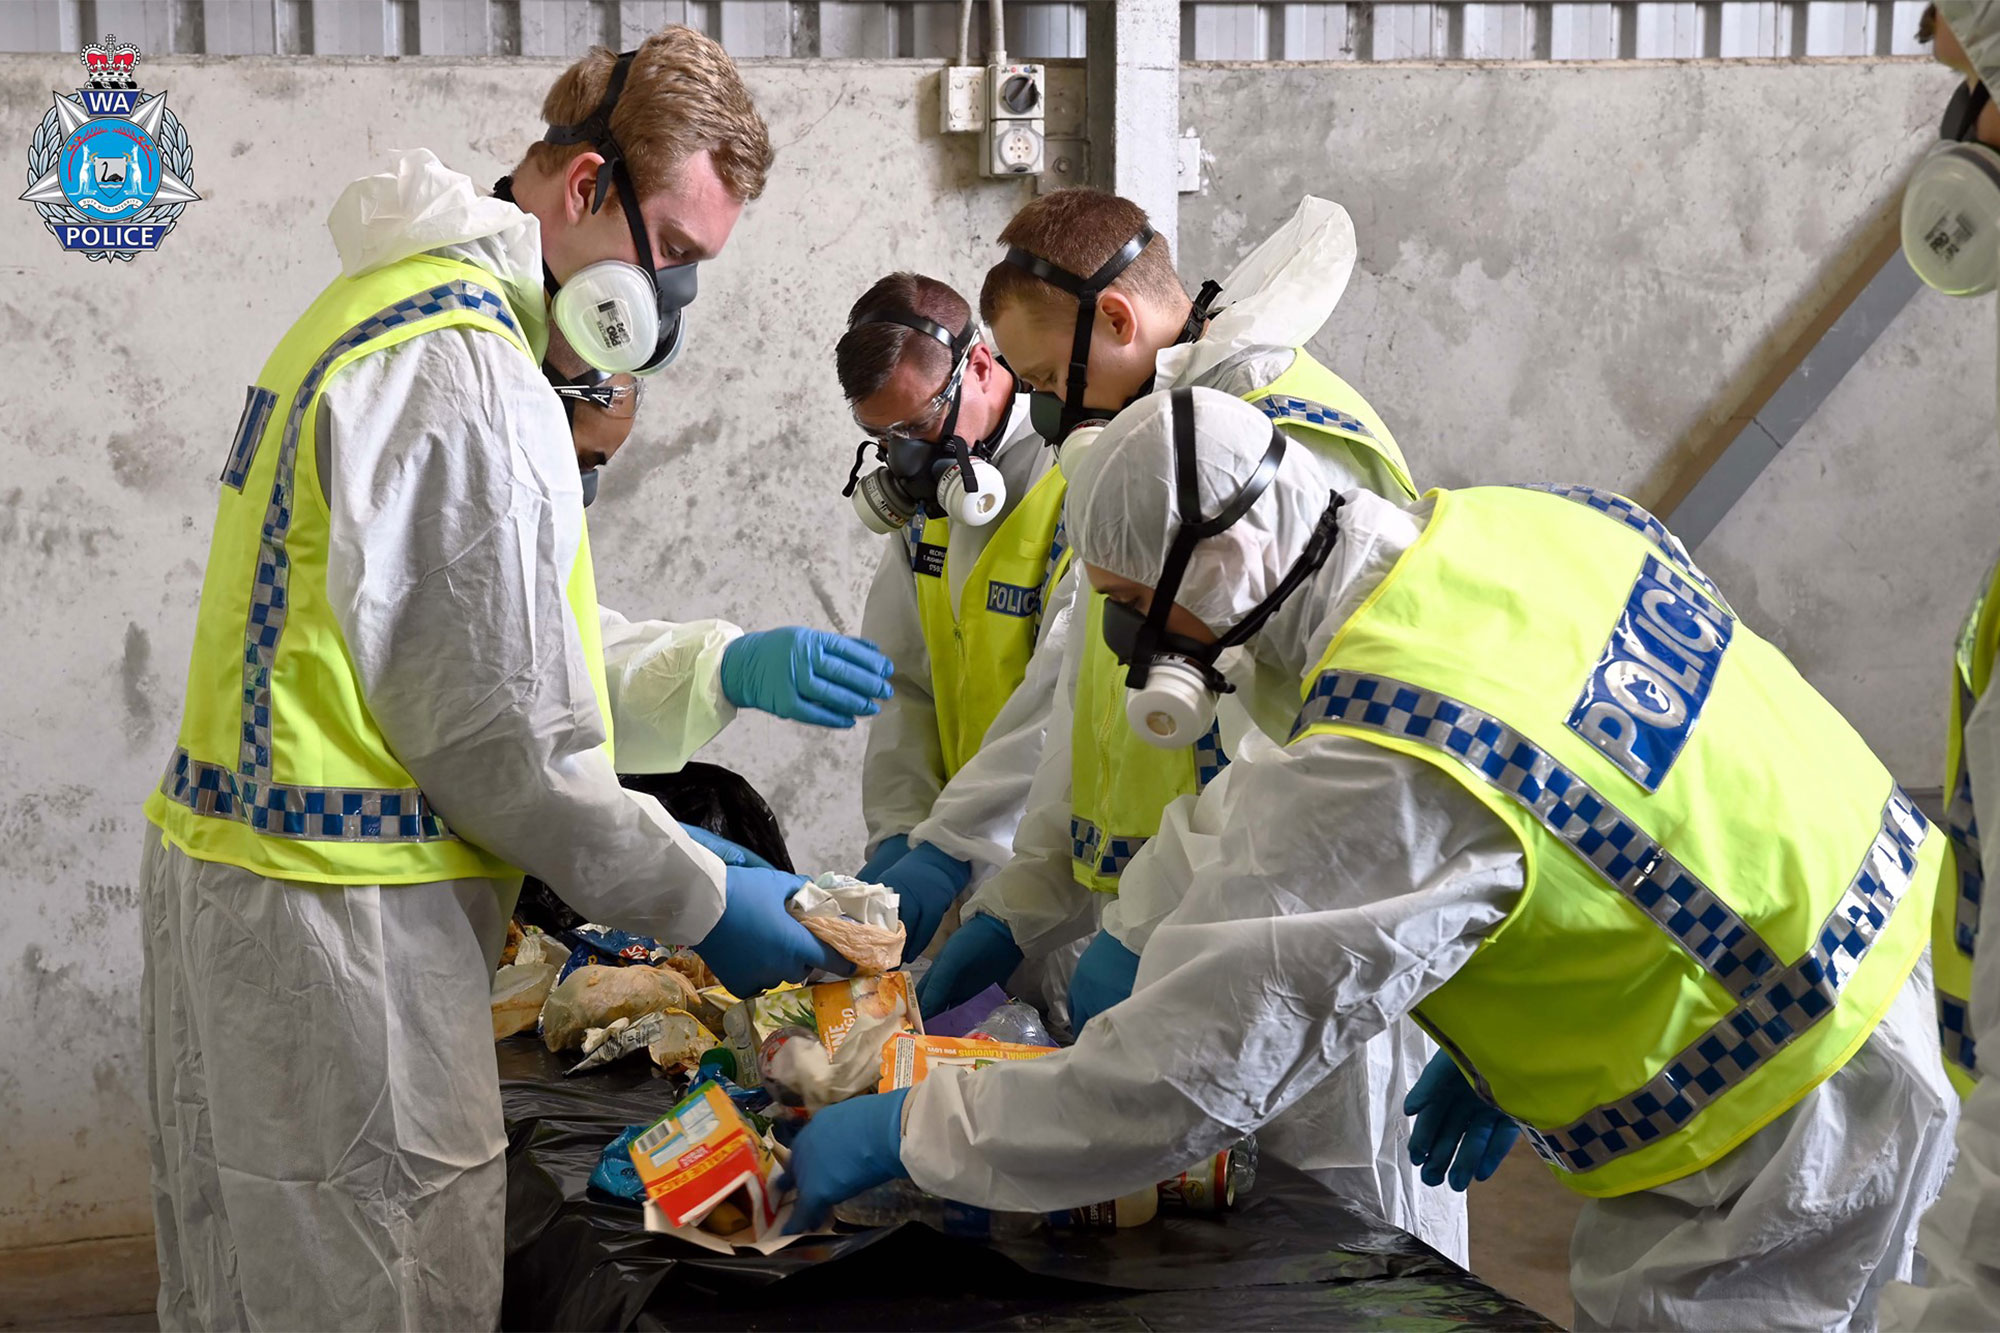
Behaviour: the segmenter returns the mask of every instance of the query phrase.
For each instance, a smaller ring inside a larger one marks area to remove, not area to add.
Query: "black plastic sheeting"
[[[766,801],[748,781],[732,770],[701,762],[690,762],[677,772],[665,774],[622,774],[619,780],[623,786],[655,797],[679,821],[706,829],[751,850],[782,871],[794,870],[779,822]],[[585,923],[582,918],[539,879],[529,875],[524,880],[516,915],[548,933],[557,934]]]
[[[560,1078],[561,1061],[528,1036],[498,1044],[508,1133],[507,1262],[502,1327],[522,1329],[1035,1329],[1152,1330],[1341,1328],[1550,1330],[1558,1327],[1487,1286],[1413,1237],[1351,1208],[1310,1178],[1266,1158],[1255,1188],[1236,1212],[1220,1217],[1165,1216],[1153,1225],[1113,1233],[1037,1235],[1026,1240],[974,1243],[911,1224],[798,1243],[771,1257],[713,1255],[644,1230],[637,1207],[587,1187],[605,1143],[627,1125],[652,1121],[672,1105],[672,1086],[637,1059],[573,1081]]]

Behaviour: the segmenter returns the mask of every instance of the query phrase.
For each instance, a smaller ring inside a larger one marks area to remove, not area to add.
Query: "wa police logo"
[[[139,49],[110,37],[86,46],[78,58],[88,72],[88,86],[71,95],[59,93],[31,140],[28,157],[29,187],[20,198],[33,204],[63,248],[97,260],[132,260],[138,252],[156,249],[189,203],[201,199],[192,187],[192,152],[186,129],[166,106],[166,92],[148,94],[135,83]]]

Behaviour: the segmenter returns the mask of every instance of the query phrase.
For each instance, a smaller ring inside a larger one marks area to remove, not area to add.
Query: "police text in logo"
[[[1648,791],[1657,790],[1680,754],[1702,711],[1733,632],[1734,620],[1660,559],[1649,556],[1628,598],[1627,604],[1567,721],[1571,729],[1595,746]]]

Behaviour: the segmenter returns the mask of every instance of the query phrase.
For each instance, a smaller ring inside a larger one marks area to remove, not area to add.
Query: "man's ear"
[[[1114,288],[1100,293],[1097,302],[1097,316],[1100,328],[1109,334],[1119,346],[1130,346],[1138,337],[1138,312],[1133,302],[1122,292]]]
[[[595,194],[598,174],[605,169],[604,158],[595,152],[586,151],[577,154],[564,168],[563,173],[565,219],[572,225],[580,223],[591,211],[590,206]]]

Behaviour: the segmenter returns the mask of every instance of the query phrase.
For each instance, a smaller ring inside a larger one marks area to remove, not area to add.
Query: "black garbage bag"
[[[778,818],[755,787],[734,771],[709,763],[691,762],[674,774],[620,774],[620,783],[627,788],[655,797],[677,820],[700,827],[745,846],[781,870],[794,870]],[[583,919],[545,883],[532,876],[525,878],[516,913],[520,920],[555,936],[585,923]]]
[[[713,1254],[643,1230],[640,1208],[587,1184],[604,1146],[625,1126],[653,1121],[673,1105],[675,1084],[634,1062],[586,1079],[562,1080],[559,1061],[530,1039],[513,1038],[497,1047],[507,1123],[507,1251],[502,1327],[547,1329],[1039,1329],[1556,1328],[1409,1235],[1359,1211],[1307,1176],[1266,1158],[1255,1188],[1237,1211],[1222,1217],[1166,1216],[1146,1227],[1105,1234],[1041,1235],[983,1243],[953,1238],[914,1223],[803,1241],[769,1257]]]

